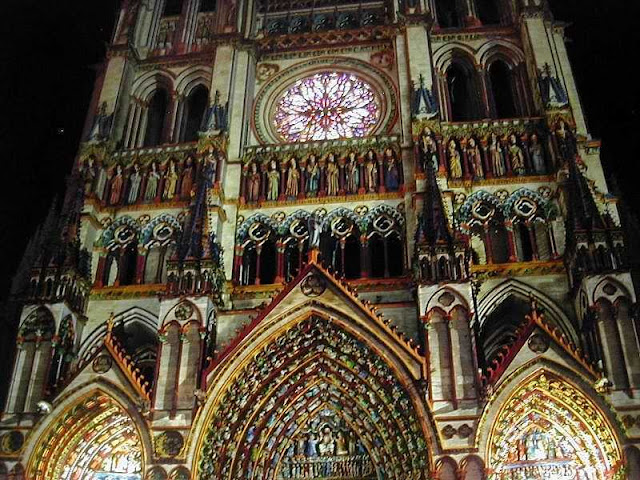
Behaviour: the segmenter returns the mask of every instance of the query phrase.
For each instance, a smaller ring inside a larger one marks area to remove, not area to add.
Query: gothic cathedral
[[[52,209],[28,247],[18,275],[20,311],[16,356],[0,423],[0,480],[640,480],[640,320],[615,198],[609,193],[600,159],[600,143],[589,135],[565,46],[564,24],[555,21],[545,0],[124,0],[95,90],[85,132],[61,207]]]

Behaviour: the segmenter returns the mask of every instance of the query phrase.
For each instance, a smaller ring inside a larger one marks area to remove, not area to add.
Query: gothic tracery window
[[[300,142],[346,138],[362,137],[370,134],[381,118],[379,101],[372,85],[352,74],[341,72],[323,72],[299,80],[289,87],[276,105],[274,121],[277,132],[287,142]]]

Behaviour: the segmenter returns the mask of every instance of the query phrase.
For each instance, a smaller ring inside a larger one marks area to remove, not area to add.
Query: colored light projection
[[[341,72],[326,72],[307,77],[297,81],[287,90],[277,104],[274,120],[277,131],[286,142],[301,142],[361,137],[369,135],[380,119],[380,110],[377,96],[372,86],[355,75]]]
[[[621,455],[614,435],[603,416],[585,396],[562,380],[553,378],[550,374],[540,374],[517,391],[502,409],[495,425],[490,446],[491,469],[490,480],[600,480],[615,478],[619,471]]]
[[[34,457],[36,461],[32,468],[30,478],[37,480],[142,480],[142,454],[140,441],[136,428],[131,419],[118,403],[104,394],[96,393],[82,401],[62,415],[53,425],[37,448]]]
[[[284,479],[373,478],[426,480],[429,470],[427,445],[413,402],[386,362],[375,351],[330,320],[311,316],[272,339],[245,364],[227,390],[217,398],[199,454],[199,478],[280,480]]]

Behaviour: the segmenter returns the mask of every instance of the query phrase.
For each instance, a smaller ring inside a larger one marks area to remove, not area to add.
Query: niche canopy
[[[372,133],[381,120],[380,100],[373,86],[362,78],[347,72],[320,72],[295,81],[290,87],[286,89],[276,103],[273,121],[278,135],[287,142],[302,142],[364,137]]]

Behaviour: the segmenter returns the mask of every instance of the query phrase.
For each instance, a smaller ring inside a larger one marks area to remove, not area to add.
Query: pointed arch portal
[[[488,446],[489,478],[493,480],[507,480],[524,478],[534,480],[601,480],[618,478],[622,464],[622,455],[614,432],[604,415],[592,401],[570,384],[549,372],[542,371],[520,386],[502,407],[492,430]]]
[[[101,392],[95,392],[82,398],[57,418],[39,441],[32,457],[33,461],[28,478],[36,480],[142,480],[143,457],[141,440],[134,421],[114,399]]]
[[[273,480],[338,478],[343,479],[427,479],[429,470],[429,457],[423,429],[410,395],[389,366],[370,346],[330,319],[312,314],[270,340],[241,369],[212,410],[202,444],[199,449],[198,479],[233,478]]]

